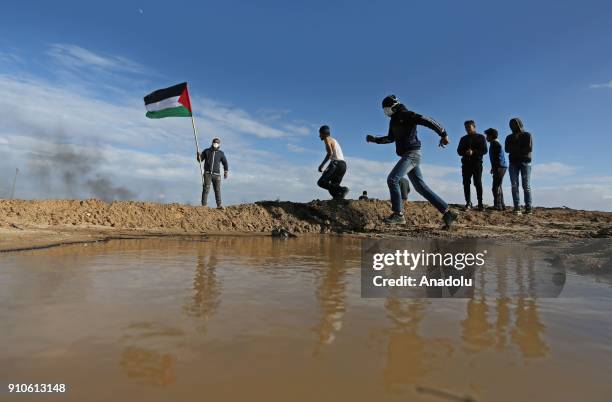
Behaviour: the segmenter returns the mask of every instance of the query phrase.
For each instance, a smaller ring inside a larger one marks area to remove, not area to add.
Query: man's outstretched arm
[[[437,122],[433,119],[416,113],[416,124],[426,127],[436,132],[440,137],[439,147],[444,147],[449,144],[449,140],[448,135],[445,129]]]
[[[428,128],[434,131],[441,137],[447,136],[446,130],[437,122],[433,119],[416,113],[416,122],[417,124]]]
[[[392,133],[391,128],[389,128],[389,133],[385,136],[381,136],[367,135],[366,138],[366,142],[371,142],[379,144],[385,144],[392,143],[396,140]]]

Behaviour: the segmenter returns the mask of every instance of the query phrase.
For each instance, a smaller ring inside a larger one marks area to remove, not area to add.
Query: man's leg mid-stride
[[[400,185],[400,181],[410,170],[414,168],[413,162],[409,156],[403,156],[396,164],[387,177],[387,182],[389,190],[392,207],[393,215],[385,220],[389,223],[405,223],[405,218],[403,215],[403,205]]]

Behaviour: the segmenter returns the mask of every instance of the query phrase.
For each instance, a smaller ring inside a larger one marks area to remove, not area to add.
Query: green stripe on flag
[[[160,118],[171,117],[190,117],[191,113],[188,109],[183,106],[178,106],[180,107],[169,108],[157,111],[150,111],[146,113],[146,117],[154,119]]]

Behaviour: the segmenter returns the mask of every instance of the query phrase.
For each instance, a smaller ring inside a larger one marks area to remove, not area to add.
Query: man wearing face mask
[[[443,216],[444,226],[448,229],[458,216],[449,209],[448,204],[432,191],[426,184],[420,169],[421,157],[421,143],[417,136],[417,125],[424,126],[436,132],[440,137],[439,147],[444,147],[450,143],[445,129],[432,119],[408,110],[393,94],[384,98],[382,102],[382,107],[385,114],[390,117],[390,122],[387,136],[378,137],[368,134],[365,141],[380,144],[395,143],[396,152],[400,159],[389,174],[387,180],[390,193],[393,213],[390,217],[385,219],[385,223],[406,223],[403,211],[403,205],[400,187],[400,180],[407,175],[415,190],[431,203]]]
[[[220,165],[223,164],[224,178],[227,179],[229,173],[228,168],[228,164],[224,152],[219,149],[221,142],[219,138],[214,138],[211,145],[208,149],[203,150],[201,154],[195,154],[198,161],[203,163],[204,177],[204,183],[201,201],[202,206],[207,206],[208,193],[209,193],[211,182],[214,190],[217,208],[223,209],[221,197],[221,174]]]

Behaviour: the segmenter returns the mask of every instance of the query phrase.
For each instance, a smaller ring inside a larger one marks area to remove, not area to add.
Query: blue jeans
[[[509,166],[509,174],[511,183],[514,208],[520,208],[519,181],[519,173],[521,177],[521,182],[524,194],[525,207],[529,209],[532,205],[530,182],[531,164],[526,162],[511,162]]]
[[[392,210],[397,213],[403,212],[403,205],[400,187],[400,180],[407,175],[415,190],[432,204],[437,209],[444,214],[448,209],[448,204],[432,191],[425,183],[420,167],[421,154],[419,150],[410,152],[401,158],[389,174],[387,179],[387,183],[389,188],[392,206]]]

